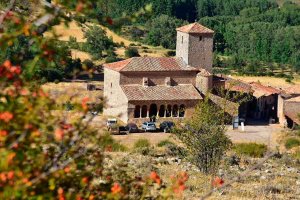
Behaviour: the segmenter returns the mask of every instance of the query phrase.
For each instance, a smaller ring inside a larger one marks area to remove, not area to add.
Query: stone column
[[[140,118],[142,118],[142,106],[140,106]]]

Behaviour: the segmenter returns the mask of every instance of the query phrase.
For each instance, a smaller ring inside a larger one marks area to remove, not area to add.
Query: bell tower
[[[177,31],[176,57],[181,57],[186,64],[196,68],[203,69],[207,70],[208,72],[212,73],[213,51],[213,36],[214,32],[208,28],[203,26],[196,22],[176,29]]]

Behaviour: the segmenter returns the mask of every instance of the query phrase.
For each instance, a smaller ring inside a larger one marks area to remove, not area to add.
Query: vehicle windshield
[[[155,126],[155,124],[151,123],[149,123],[148,126]]]

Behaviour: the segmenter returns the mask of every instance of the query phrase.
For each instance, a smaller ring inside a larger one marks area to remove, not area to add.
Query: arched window
[[[147,107],[145,104],[143,107],[142,105],[142,109],[141,116],[142,118],[146,118],[147,116]]]
[[[182,103],[182,105],[180,105],[179,112],[179,117],[185,117],[185,107]]]
[[[141,111],[140,108],[142,107],[138,106],[135,106],[134,114],[134,118],[140,118],[141,117],[141,113],[139,112]]]
[[[171,117],[172,107],[173,106],[169,105],[167,107],[166,113],[166,117]]]
[[[165,117],[165,106],[163,105],[161,105],[159,111],[159,117]]]
[[[158,111],[157,106],[156,104],[151,104],[150,107],[149,113],[149,117],[151,117],[152,118],[157,116],[157,109]]]
[[[172,117],[178,117],[178,107],[179,106],[175,105],[173,107],[172,113]]]

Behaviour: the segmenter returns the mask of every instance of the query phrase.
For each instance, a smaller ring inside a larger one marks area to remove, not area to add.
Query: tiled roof
[[[284,90],[285,93],[290,94],[300,94],[300,86],[299,85],[295,85],[290,87],[289,87],[285,89]]]
[[[281,90],[279,90],[270,86],[265,86],[257,82],[251,82],[250,84],[252,88],[253,92],[254,91],[253,95],[258,98],[258,97],[265,96],[269,96],[273,94],[280,94],[281,92]]]
[[[106,64],[104,64],[104,67],[117,71],[138,71],[142,72],[147,71],[183,71],[181,70],[188,71],[199,71],[196,68],[186,65],[182,58],[178,58],[156,57],[136,57],[122,61]]]
[[[239,105],[238,103],[233,103],[235,102],[230,101],[218,96],[213,94],[209,94],[208,98],[215,104],[218,106],[222,109],[224,109],[226,113],[230,114],[232,116],[236,116],[238,115]],[[224,107],[225,105],[225,109]]]
[[[121,86],[122,89],[126,95],[129,101],[132,100],[140,100],[145,101],[149,100],[153,101],[158,100],[198,100],[202,99],[201,95],[199,93],[195,88],[193,85],[189,85],[167,86],[152,86],[146,87],[139,85],[125,85]]]
[[[212,33],[210,34],[214,33],[214,31],[196,22],[194,23],[180,27],[175,30],[186,33]]]
[[[246,93],[253,93],[253,91],[251,85],[248,84],[239,80],[234,79],[227,77],[225,83],[225,88],[231,91],[234,91]]]
[[[299,117],[300,111],[300,102],[285,102],[284,109],[284,114],[295,122],[300,125],[300,121]]]

